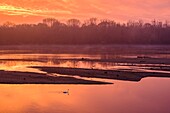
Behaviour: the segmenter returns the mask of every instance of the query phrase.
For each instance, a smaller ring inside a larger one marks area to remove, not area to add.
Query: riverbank
[[[95,78],[112,79],[120,80],[131,81],[140,81],[142,78],[147,77],[170,77],[170,74],[166,73],[152,72],[140,72],[126,71],[112,70],[108,70],[92,69],[75,68],[58,67],[42,67],[44,66],[40,67],[36,66],[31,68],[35,68],[48,73],[53,73],[67,75],[84,77]]]
[[[110,83],[104,82],[94,81],[79,79],[72,77],[63,77],[51,76],[44,74],[35,73],[27,72],[22,72],[6,71],[0,71],[0,84],[112,84]]]

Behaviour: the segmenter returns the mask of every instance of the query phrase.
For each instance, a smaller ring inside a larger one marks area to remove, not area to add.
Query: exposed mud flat
[[[32,68],[37,68],[41,70],[42,71],[49,73],[63,74],[66,75],[73,75],[71,76],[77,75],[81,77],[89,77],[96,78],[113,79],[119,80],[132,81],[140,81],[142,78],[147,77],[170,77],[170,74],[166,73],[150,72],[136,72],[128,71],[112,70],[107,70],[91,69],[74,68],[55,67],[34,67]]]
[[[112,83],[102,82],[94,81],[79,79],[72,77],[63,77],[51,76],[44,74],[33,73],[27,72],[22,72],[6,71],[0,71],[0,83],[3,84],[110,84]]]

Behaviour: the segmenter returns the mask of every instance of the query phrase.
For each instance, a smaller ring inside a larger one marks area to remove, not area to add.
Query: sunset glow
[[[0,0],[0,92],[0,113],[114,113],[170,113],[170,97],[170,30],[170,0],[108,0]]]
[[[157,19],[162,21],[170,19],[169,14],[169,5],[170,1],[168,0],[162,0],[161,2],[158,0],[143,1],[139,0],[128,0],[130,1],[124,0],[119,1],[115,0],[111,0],[107,1],[103,0],[53,0],[29,0],[31,1],[23,0],[3,0],[1,1],[0,2],[0,13],[1,23],[8,21],[14,22],[17,23],[31,23],[38,22],[44,18],[51,17],[61,20],[66,20],[72,18],[77,18],[81,20],[84,20],[92,17],[96,17],[100,19],[104,19],[106,18],[111,19],[122,22],[123,21],[133,20],[137,20],[142,19],[146,21],[150,21],[152,19]]]

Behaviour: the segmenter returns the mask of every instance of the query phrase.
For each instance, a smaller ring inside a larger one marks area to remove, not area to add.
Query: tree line
[[[16,25],[10,22],[7,22],[0,26],[0,45],[12,45],[35,44],[40,44],[38,45],[45,44],[68,44],[72,45],[93,44],[170,44],[170,27],[168,21],[162,22],[154,20],[149,23],[145,23],[141,20],[137,21],[129,21],[126,23],[118,23],[114,21],[105,19],[99,21],[95,18],[91,18],[81,23],[81,21],[77,19],[70,19],[65,23],[59,21],[53,18],[46,18],[41,22],[37,24],[18,24]]]

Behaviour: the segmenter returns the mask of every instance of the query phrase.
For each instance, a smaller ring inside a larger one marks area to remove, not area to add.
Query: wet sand
[[[141,64],[163,64],[170,65],[170,58],[146,58],[148,57],[144,58],[141,58],[137,56],[135,57],[137,58],[116,58],[102,59],[98,59],[82,58],[84,57],[80,58],[71,58],[67,59],[63,58],[53,58],[53,62],[56,63],[54,62],[69,61],[75,61],[80,62],[78,61],[89,62],[99,62],[114,63],[126,63],[130,65]],[[30,61],[35,62],[48,62],[48,59],[42,58],[38,58],[40,59],[0,59],[0,61],[13,61],[32,62]]]
[[[51,76],[44,74],[33,73],[27,72],[22,72],[6,71],[2,71],[1,69],[0,74],[0,83],[3,84],[110,84],[112,83],[102,82],[94,81],[79,79],[72,77],[63,77]]]
[[[54,61],[62,60],[71,61],[79,61],[94,62],[102,62],[117,63],[127,63],[132,65],[137,64],[170,64],[170,59],[168,58],[138,58],[138,56],[135,57],[137,58],[118,58],[102,59],[90,59],[86,58],[76,59],[55,59]]]
[[[110,59],[98,59],[94,60],[86,59],[81,59],[84,60],[88,61],[101,62],[106,62],[121,63],[128,63],[133,65],[134,64],[170,64],[170,59],[166,58],[114,58]]]
[[[155,70],[166,71],[170,71],[170,66],[157,66],[149,68],[151,70]]]
[[[125,71],[111,70],[107,70],[91,69],[75,68],[56,67],[32,67],[35,68],[40,69],[42,71],[49,73],[53,73],[66,75],[70,75],[74,76],[74,75],[82,77],[96,78],[111,79],[121,80],[130,81],[140,81],[142,78],[147,77],[170,77],[170,74],[165,73],[151,72],[139,72]]]

